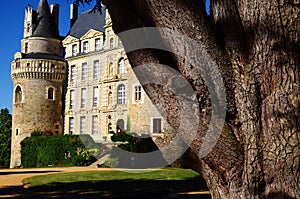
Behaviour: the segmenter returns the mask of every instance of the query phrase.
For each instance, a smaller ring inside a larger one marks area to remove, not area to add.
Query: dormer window
[[[113,48],[114,46],[114,39],[112,38],[110,38],[110,48]]]
[[[97,51],[101,50],[101,42],[100,38],[96,38],[98,39],[95,39],[95,50]]]
[[[77,55],[78,49],[76,44],[75,44],[73,45],[72,46],[72,55],[75,56]]]
[[[89,49],[89,45],[87,41],[83,42],[83,51],[84,53],[88,53]]]

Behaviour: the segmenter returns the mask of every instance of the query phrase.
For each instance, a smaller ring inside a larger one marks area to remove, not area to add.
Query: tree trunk
[[[194,161],[185,164],[201,173],[206,180],[213,198],[300,198],[300,165],[299,85],[300,41],[299,43],[300,23],[299,1],[293,0],[246,1],[236,0],[211,0],[211,17],[206,15],[204,1],[180,0],[105,0],[112,19],[114,31],[118,33],[139,27],[159,27],[157,41],[164,45],[170,52],[150,48],[131,51],[127,53],[130,62],[133,67],[146,66],[136,74],[142,82],[146,82],[143,86],[153,103],[160,107],[168,122],[190,146],[189,157]],[[126,51],[133,46],[138,46],[141,38],[131,37],[120,34]],[[194,44],[187,41],[173,32],[179,32],[189,38]],[[189,85],[194,93],[182,93]],[[204,148],[210,144],[214,145],[207,154]],[[147,83],[146,79],[155,79],[157,84]],[[180,116],[183,111],[185,118],[183,123]],[[143,40],[150,33],[145,30]],[[163,64],[169,67],[153,67]],[[175,84],[177,94],[173,93]],[[222,113],[224,106],[226,115]],[[227,93],[222,95],[222,89]],[[191,136],[193,131],[196,136]]]

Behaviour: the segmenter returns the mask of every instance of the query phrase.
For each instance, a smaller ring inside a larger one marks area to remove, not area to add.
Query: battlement
[[[21,78],[24,79],[42,79],[60,81],[64,81],[66,77],[67,71],[67,63],[64,61],[45,60],[43,59],[15,59],[11,64],[11,76],[13,80]]]

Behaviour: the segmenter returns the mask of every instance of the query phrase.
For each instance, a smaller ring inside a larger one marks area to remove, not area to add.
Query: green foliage
[[[96,161],[96,159],[94,155],[93,156],[93,152],[98,151],[100,150],[96,149],[92,149],[88,150],[84,148],[77,148],[77,156],[75,156],[75,161],[73,158],[72,163],[72,164],[76,166],[85,166],[90,164]]]
[[[80,136],[76,135],[65,135],[43,136],[38,135],[40,134],[35,134],[30,137],[25,139],[21,142],[22,150],[21,149],[23,167],[27,168],[30,167],[43,167],[51,165],[71,165],[73,162],[73,158],[77,157],[77,149],[80,148],[86,150],[86,148],[91,147],[95,148],[94,150],[102,151],[93,141],[89,135]],[[90,163],[96,159],[88,158],[87,163]],[[78,162],[80,160],[74,160]],[[98,147],[100,149],[95,149]],[[93,155],[90,153],[91,157]],[[77,165],[78,163],[74,164]]]
[[[9,167],[10,161],[11,144],[11,140],[12,122],[12,117],[9,113],[8,109],[1,109],[0,112],[0,167]]]

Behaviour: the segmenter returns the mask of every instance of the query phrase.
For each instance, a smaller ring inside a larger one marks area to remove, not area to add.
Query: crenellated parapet
[[[58,60],[33,59],[18,59],[18,58],[11,62],[11,76],[13,80],[20,78],[25,79],[41,79],[57,81],[63,81],[66,79],[67,69],[67,65],[66,61]]]

